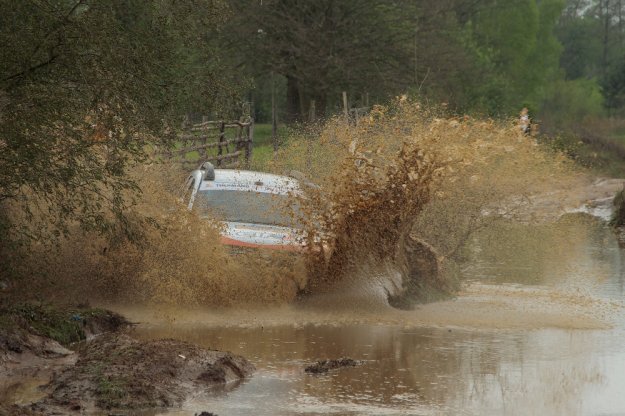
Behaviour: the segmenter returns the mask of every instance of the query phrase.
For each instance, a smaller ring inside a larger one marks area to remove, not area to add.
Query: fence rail
[[[366,116],[369,112],[370,111],[370,107],[366,107],[352,108],[348,110],[349,118],[350,122],[352,122],[357,125],[362,117]]]
[[[232,168],[249,167],[253,146],[254,124],[253,119],[249,118],[247,120],[241,121],[222,120],[216,121],[204,121],[200,123],[189,125],[183,122],[183,131],[178,137],[178,142],[176,148],[165,153],[166,157],[180,163],[186,167],[197,165],[199,161],[212,161],[217,167],[226,168]]]

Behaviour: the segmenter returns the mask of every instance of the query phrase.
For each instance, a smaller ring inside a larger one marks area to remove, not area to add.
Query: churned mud
[[[252,374],[254,366],[242,357],[223,352],[204,349],[182,341],[164,340],[140,342],[125,334],[110,334],[97,339],[79,350],[80,357],[75,364],[52,379],[49,386],[50,394],[32,407],[45,413],[53,411],[66,412],[92,412],[97,409],[115,409],[122,412],[135,409],[165,408],[179,406],[191,392],[239,380]]]
[[[130,325],[122,316],[102,309],[59,309],[26,305],[17,308],[4,310],[2,316],[3,326],[0,330],[0,404],[0,414],[17,415],[82,414],[116,413],[122,414],[139,409],[165,408],[180,405],[190,393],[214,386],[236,386],[236,382],[252,374],[255,367],[243,357],[198,347],[188,343],[172,340],[157,340],[142,342],[132,338],[126,328]]]

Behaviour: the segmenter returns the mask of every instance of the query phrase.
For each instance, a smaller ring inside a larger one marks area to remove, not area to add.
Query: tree
[[[605,105],[608,110],[611,111],[625,107],[625,59],[622,59],[619,65],[615,65],[613,69],[607,75],[604,79],[602,85],[603,92],[605,99]]]
[[[285,84],[286,104],[291,120],[303,117],[311,100],[315,100],[319,112],[337,102],[342,91],[347,90],[352,97],[367,93],[375,101],[380,102],[391,96],[408,92],[436,102],[444,102],[457,111],[479,111],[494,114],[510,114],[529,102],[536,108],[545,92],[545,86],[559,76],[558,69],[559,44],[552,32],[563,5],[562,0],[524,0],[512,3],[500,0],[443,0],[435,2],[423,0],[321,0],[313,2],[302,0],[230,0],[237,18],[232,21],[228,31],[232,40],[230,48],[237,51],[242,63],[261,84],[272,72],[282,76]]]
[[[319,0],[314,2],[303,0],[268,0],[261,2],[233,1],[233,6],[240,18],[233,21],[234,47],[239,49],[248,66],[258,74],[266,74],[272,71],[286,77],[287,111],[290,120],[298,118],[307,112],[307,104],[311,99],[316,101],[316,107],[322,114],[327,106],[329,96],[342,90],[363,90],[366,86],[373,87],[378,91],[393,89],[392,85],[403,82],[402,78],[390,74],[402,75],[401,67],[406,57],[404,45],[411,37],[410,30],[406,31],[406,20],[400,18],[398,5],[394,2],[375,0],[364,1],[350,0]]]
[[[484,67],[488,68],[490,78],[488,83],[484,83],[475,90],[477,105],[490,113],[509,114],[514,113],[524,106],[531,106],[536,110],[547,92],[546,87],[560,77],[558,60],[561,47],[554,34],[555,25],[564,5],[561,0],[525,0],[514,2],[495,0],[492,5],[479,11],[470,23],[471,34]]]
[[[571,80],[596,78],[603,89],[607,109],[613,111],[625,105],[621,97],[621,89],[623,65],[623,58],[625,54],[625,5],[622,0],[569,0],[558,26],[558,36],[564,47],[561,64],[566,74],[567,79]]]
[[[570,80],[582,78],[596,77],[600,75],[601,59],[601,34],[602,28],[599,22],[594,19],[586,17],[572,19],[566,23],[560,22],[557,32],[557,36],[563,45],[563,52],[561,57],[560,64],[565,73],[565,77]]]
[[[132,234],[125,213],[138,187],[127,175],[127,167],[145,158],[147,145],[172,137],[181,114],[190,109],[214,105],[233,91],[227,69],[219,59],[219,47],[213,40],[228,10],[219,0],[205,0],[144,2],[140,0],[112,0],[104,2],[94,0],[20,1],[0,0],[3,12],[0,16],[0,172],[0,206],[4,211],[4,242],[10,236],[37,239],[50,233],[57,235],[67,231],[69,223],[79,223],[84,229],[111,232],[116,229]]]

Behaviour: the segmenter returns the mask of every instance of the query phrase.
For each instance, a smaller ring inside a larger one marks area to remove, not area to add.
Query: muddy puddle
[[[417,307],[414,311],[400,311],[379,305],[356,309],[350,308],[348,298],[333,307],[315,308],[299,306],[265,309],[147,313],[129,308],[121,312],[143,322],[135,331],[143,339],[174,337],[215,349],[228,350],[246,357],[259,369],[253,377],[240,384],[193,395],[180,410],[156,413],[166,415],[190,415],[204,411],[222,415],[579,415],[625,414],[625,307],[625,255],[608,228],[597,221],[577,220],[556,225],[512,228],[478,236],[467,253],[462,273],[468,283],[456,299]],[[319,359],[347,357],[363,361],[361,365],[318,375],[304,373],[304,368]],[[507,235],[506,240],[493,240],[493,235]]]

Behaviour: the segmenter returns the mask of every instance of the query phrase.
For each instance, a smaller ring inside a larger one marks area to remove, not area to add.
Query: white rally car
[[[207,161],[197,169],[191,172],[186,182],[184,201],[190,210],[196,210],[200,216],[215,217],[223,223],[221,234],[221,242],[226,245],[242,247],[263,248],[278,250],[299,251],[304,248],[301,228],[298,223],[299,212],[296,197],[302,194],[299,181],[290,177],[252,171],[225,169],[216,169]]]
[[[222,222],[221,235],[221,242],[232,247],[234,252],[246,251],[246,248],[280,250],[299,252],[307,250],[303,228],[299,221],[298,198],[304,195],[299,180],[292,177],[244,170],[216,169],[210,163],[206,162],[190,173],[185,185],[184,201],[189,210],[194,210],[202,217],[215,218]],[[395,255],[389,258],[394,272],[384,268],[382,275],[387,276],[384,287],[390,305],[400,308],[409,308],[424,284],[435,286],[441,269],[441,259],[429,244],[407,234],[399,243]],[[321,248],[326,262],[330,258],[331,250],[323,243]],[[302,181],[307,186],[315,186]]]

